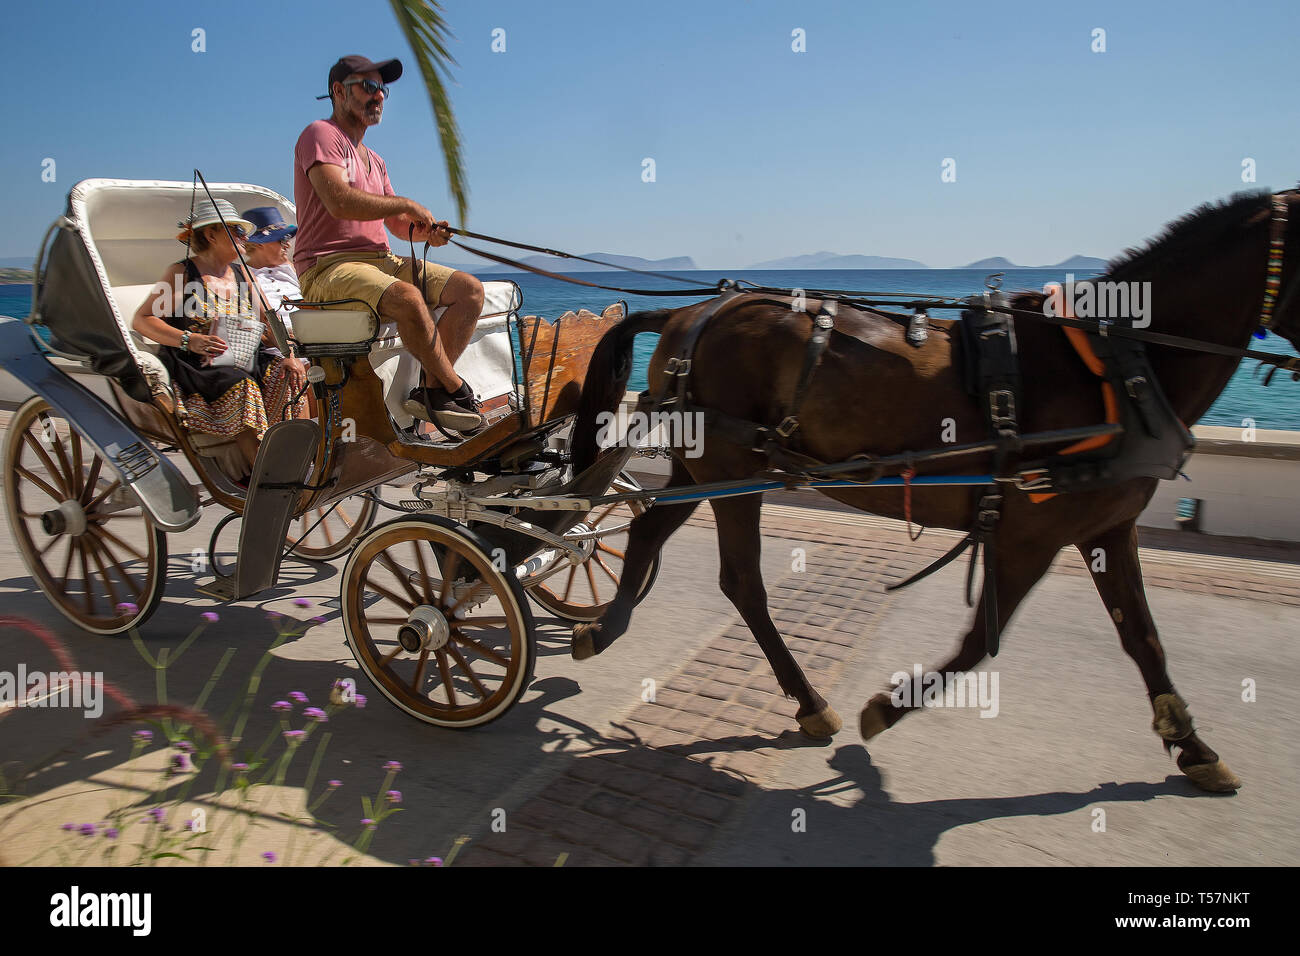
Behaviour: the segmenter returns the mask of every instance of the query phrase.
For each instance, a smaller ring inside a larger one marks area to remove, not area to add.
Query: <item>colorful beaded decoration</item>
[[[1287,198],[1274,194],[1272,203],[1273,207],[1273,216],[1270,241],[1270,253],[1267,266],[1265,292],[1259,323],[1260,329],[1267,329],[1270,321],[1272,312],[1280,289],[1288,208]]]

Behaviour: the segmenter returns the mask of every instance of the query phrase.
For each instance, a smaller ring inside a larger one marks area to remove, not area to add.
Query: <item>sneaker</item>
[[[485,429],[487,424],[486,416],[482,413],[482,404],[477,400],[467,382],[463,380],[459,390],[451,394],[452,399],[463,409],[479,418],[480,424],[470,429],[457,429],[463,436],[470,437],[479,433]]]
[[[477,409],[471,392],[468,407],[459,400],[462,391],[468,391],[468,386],[463,383],[455,395],[440,387],[429,388],[425,387],[413,389],[403,406],[405,411],[414,417],[462,434],[475,433],[486,425],[486,419]]]

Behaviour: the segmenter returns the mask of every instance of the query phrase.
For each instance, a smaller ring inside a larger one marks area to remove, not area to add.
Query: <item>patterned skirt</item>
[[[260,442],[268,427],[285,417],[285,408],[292,395],[283,364],[277,360],[270,363],[262,376],[260,386],[251,376],[244,376],[214,400],[209,401],[198,393],[186,394],[178,399],[177,415],[189,430],[232,439],[246,429],[252,430]],[[299,409],[295,406],[286,417],[294,417]]]

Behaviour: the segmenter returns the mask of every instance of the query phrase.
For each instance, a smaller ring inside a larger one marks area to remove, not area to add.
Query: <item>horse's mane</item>
[[[1111,277],[1145,271],[1161,260],[1190,246],[1222,236],[1224,232],[1237,228],[1248,211],[1255,211],[1271,195],[1267,191],[1253,190],[1234,194],[1226,200],[1206,203],[1168,224],[1162,233],[1136,248],[1126,248],[1123,253],[1108,262],[1104,275]]]

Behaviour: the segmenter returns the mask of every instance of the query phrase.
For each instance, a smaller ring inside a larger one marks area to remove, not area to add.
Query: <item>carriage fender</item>
[[[183,531],[193,526],[200,517],[199,499],[193,488],[177,467],[97,396],[51,362],[41,349],[34,331],[22,320],[0,315],[0,367],[44,400],[62,417],[75,424],[82,438],[94,448],[122,481],[137,497],[156,525],[166,532]]]

